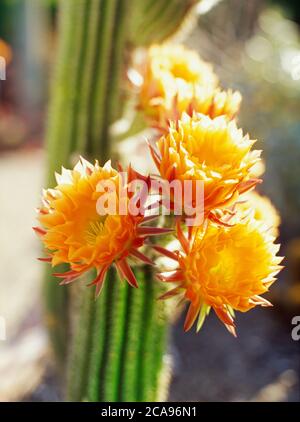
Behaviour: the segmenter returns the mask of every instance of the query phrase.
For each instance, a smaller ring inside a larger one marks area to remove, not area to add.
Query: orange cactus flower
[[[156,127],[163,132],[167,130],[169,125],[169,121],[178,120],[182,114],[184,112],[192,116],[194,112],[205,114],[213,118],[223,115],[229,120],[234,119],[239,111],[242,98],[238,91],[233,92],[232,90],[224,91],[218,88],[214,88],[197,85],[183,84],[173,81],[172,86],[170,82],[167,86],[164,86],[165,92],[163,98],[156,98],[149,103],[154,107],[145,108],[146,117],[150,118],[152,126]],[[163,78],[161,82],[163,85]]]
[[[138,250],[144,243],[146,236],[168,232],[170,230],[151,227],[140,226],[151,218],[144,216],[142,203],[140,212],[136,215],[115,213],[99,214],[98,207],[99,199],[111,200],[118,206],[121,200],[121,174],[108,162],[101,168],[97,162],[93,165],[81,158],[73,170],[62,169],[62,175],[56,175],[58,185],[53,189],[45,190],[43,196],[43,205],[38,211],[38,219],[42,227],[33,228],[40,236],[50,257],[40,259],[49,262],[54,266],[63,263],[69,264],[71,271],[53,274],[63,279],[62,284],[70,283],[87,271],[93,268],[97,269],[97,277],[91,284],[97,286],[96,293],[100,293],[107,270],[111,265],[115,264],[121,276],[127,280],[130,285],[137,287],[137,282],[133,272],[127,261],[128,258],[135,258],[151,265],[151,261],[142,253]],[[128,174],[128,182],[134,179],[141,178],[148,181],[129,167]],[[130,198],[129,193],[125,200],[126,207]],[[109,182],[109,191],[105,188]],[[99,183],[104,188],[99,190]]]
[[[262,177],[265,172],[266,168],[265,160],[261,159],[251,168],[251,172],[254,177]]]
[[[218,80],[212,69],[211,65],[201,60],[196,52],[189,50],[182,46],[171,46],[165,45],[161,47],[157,46],[153,46],[149,49],[146,62],[145,67],[142,73],[144,77],[140,92],[140,102],[139,107],[144,111],[145,115],[151,122],[153,126],[166,130],[169,120],[176,120],[181,116],[182,112],[186,112],[190,114],[194,111],[214,117],[225,114],[228,119],[234,118],[239,109],[241,101],[241,96],[239,92],[223,91],[217,88]]]
[[[267,229],[271,232],[273,236],[278,237],[279,233],[279,228],[281,220],[279,215],[277,211],[272,203],[269,198],[261,195],[255,191],[251,191],[241,196],[240,200],[235,204],[234,208],[237,212],[236,218],[241,218],[242,214],[246,215],[252,212],[254,218],[265,225]]]
[[[254,187],[261,180],[251,177],[251,168],[259,161],[260,151],[250,150],[255,141],[251,140],[248,135],[244,136],[242,130],[238,129],[234,121],[228,122],[223,115],[214,119],[201,114],[195,114],[191,117],[184,113],[180,121],[171,123],[168,133],[160,138],[157,143],[158,152],[150,146],[152,156],[162,178],[169,181],[178,180],[183,183],[188,180],[194,182],[198,180],[203,182],[204,194],[204,216],[212,219],[217,220],[215,210],[224,209],[236,202],[240,194]]]
[[[0,57],[3,57],[5,60],[8,65],[11,62],[12,58],[12,50],[10,46],[2,39],[0,39]]]
[[[169,75],[176,79],[184,81],[187,83],[198,84],[206,86],[216,87],[218,83],[218,79],[210,64],[202,60],[196,52],[187,48],[182,45],[175,45],[165,44],[163,45],[154,45],[149,48],[145,65],[144,75],[146,80],[155,85],[161,74]],[[147,89],[147,83],[145,82],[144,88]]]
[[[164,298],[181,295],[185,301],[190,303],[184,326],[184,330],[190,330],[198,316],[197,331],[199,331],[211,307],[231,333],[235,336],[234,311],[246,312],[257,305],[270,306],[269,302],[260,295],[266,292],[275,280],[276,274],[283,268],[279,265],[283,258],[276,256],[280,246],[274,243],[274,238],[267,232],[262,224],[253,218],[248,218],[230,227],[219,226],[211,222],[194,231],[193,235],[188,239],[181,230],[180,223],[177,224],[177,234],[183,250],[172,253],[161,248],[157,249],[178,262],[178,268],[173,271],[161,273],[157,276],[161,281],[176,283],[176,287],[162,296]]]

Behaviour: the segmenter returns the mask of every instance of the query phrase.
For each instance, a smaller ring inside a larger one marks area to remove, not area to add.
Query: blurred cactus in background
[[[70,166],[80,153],[87,157],[98,158],[101,165],[116,150],[109,126],[120,118],[126,101],[126,71],[131,50],[136,46],[147,45],[155,41],[161,41],[175,32],[197,2],[193,0],[137,0],[133,1],[119,0],[61,0],[60,5],[60,26],[58,54],[54,77],[52,97],[50,105],[48,131],[48,182],[53,184],[53,175],[62,165]],[[116,275],[112,269],[109,273],[110,282],[106,284],[100,298],[95,302],[92,289],[81,289],[76,285],[69,290],[58,287],[48,269],[46,277],[45,290],[47,305],[46,318],[58,360],[64,367],[68,360],[67,389],[67,398],[72,401],[146,401],[163,399],[159,392],[166,392],[167,388],[160,376],[162,372],[168,332],[168,325],[164,303],[156,301],[158,286],[153,282],[151,269],[142,267],[134,270],[140,287],[137,291],[115,281]]]

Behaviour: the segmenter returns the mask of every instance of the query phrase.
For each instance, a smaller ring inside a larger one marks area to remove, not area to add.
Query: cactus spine
[[[83,155],[98,159],[103,164],[112,152],[112,141],[109,129],[111,123],[118,118],[123,102],[122,82],[126,69],[126,55],[129,47],[137,40],[138,44],[161,40],[173,32],[193,4],[195,0],[143,0],[61,0],[60,5],[60,36],[49,115],[48,134],[48,184],[54,184],[53,175],[62,165],[69,166],[74,156]],[[76,285],[70,288],[57,286],[57,281],[47,272],[45,285],[47,314],[49,329],[58,358],[64,365],[68,360],[67,389],[67,399],[74,401],[137,401],[158,400],[157,393],[167,335],[167,324],[164,305],[156,300],[159,288],[152,279],[151,268],[136,268],[140,288],[135,290],[120,282],[114,270],[110,270],[107,282],[99,298],[95,301],[92,289]]]

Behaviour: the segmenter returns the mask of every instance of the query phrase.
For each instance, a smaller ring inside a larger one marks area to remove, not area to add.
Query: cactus
[[[68,372],[68,385],[67,398],[72,401],[86,400],[91,401],[150,401],[158,399],[157,394],[159,382],[159,375],[162,368],[162,357],[165,348],[167,327],[164,312],[164,304],[155,302],[157,288],[152,281],[151,269],[145,267],[136,269],[136,275],[139,281],[140,287],[135,291],[125,283],[120,285],[114,270],[110,270],[105,288],[98,300],[94,301],[93,294],[90,289],[83,294],[83,302],[74,333]]]
[[[147,44],[152,41],[160,41],[174,32],[193,4],[194,0],[143,1],[109,0],[61,0],[60,5],[60,38],[50,107],[47,137],[48,143],[48,183],[53,185],[53,174],[63,165],[68,166],[74,156],[81,154],[95,158],[103,163],[111,154],[113,140],[109,130],[110,124],[120,116],[124,99],[122,83],[126,69],[128,50],[137,42]],[[158,395],[161,371],[163,364],[168,328],[164,305],[154,299],[160,289],[153,280],[151,268],[135,268],[140,289],[134,290],[120,283],[114,270],[110,270],[108,277],[113,280],[106,284],[99,299],[95,301],[92,290],[76,285],[70,290],[58,286],[48,270],[45,284],[47,319],[51,338],[59,362],[64,366],[68,361],[67,388],[67,399],[74,401],[143,401],[159,399]]]
[[[198,3],[198,0],[153,0],[155,1],[145,0],[142,1],[136,0],[132,18],[131,33],[132,43],[139,46],[148,45],[152,43],[159,43],[170,37],[177,31],[188,16],[194,5]]]
[[[109,156],[111,148],[108,131],[109,123],[113,120],[118,98],[120,75],[122,71],[123,54],[125,41],[123,34],[127,17],[125,6],[126,1],[88,0],[80,0],[75,4],[71,0],[66,0],[61,3],[60,17],[61,27],[59,50],[53,85],[52,101],[50,105],[49,120],[47,137],[48,141],[48,164],[49,174],[48,183],[53,184],[53,174],[63,165],[69,165],[72,155],[82,154],[97,157],[101,161],[105,161]],[[47,320],[58,360],[63,361],[66,350],[65,342],[66,338],[66,323],[67,319],[66,310],[67,292],[57,288],[49,270],[46,273],[46,294]]]

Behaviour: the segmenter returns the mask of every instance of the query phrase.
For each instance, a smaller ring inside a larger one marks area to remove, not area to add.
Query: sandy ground
[[[40,326],[40,310],[35,305],[39,303],[41,266],[35,259],[39,252],[39,244],[31,230],[35,217],[34,208],[38,203],[42,183],[43,155],[38,149],[24,152],[12,153],[0,156],[0,293],[0,316],[4,317],[6,324],[6,341],[0,340],[0,400],[14,400],[26,395],[26,399],[36,401],[59,400],[59,395],[56,388],[54,379],[48,374],[41,383],[47,349],[45,335]],[[174,358],[174,373],[169,400],[180,401],[242,401],[247,400],[300,401],[299,383],[300,343],[291,339],[291,317],[274,309],[260,309],[238,317],[238,339],[232,338],[212,314],[209,318],[201,332],[197,335],[193,332],[185,334],[182,329],[182,321],[178,321],[173,330],[171,351]],[[34,392],[28,395],[29,390],[34,388]]]
[[[34,301],[40,295],[40,273],[41,267],[36,261],[39,251],[39,244],[31,226],[36,225],[35,216],[35,208],[38,204],[42,182],[42,173],[43,163],[41,151],[31,150],[19,153],[10,153],[0,156],[0,251],[1,255],[0,260],[0,313],[6,320],[7,339],[11,340],[15,334],[17,326],[15,322],[23,318]]]
[[[35,387],[43,375],[45,358],[48,350],[46,336],[41,324],[40,295],[41,291],[41,265],[36,259],[39,254],[39,243],[31,227],[36,224],[34,207],[38,204],[40,190],[42,183],[42,175],[43,163],[41,151],[31,150],[18,153],[8,153],[0,156],[0,323],[2,320],[2,334],[0,331],[0,401],[17,400]]]

